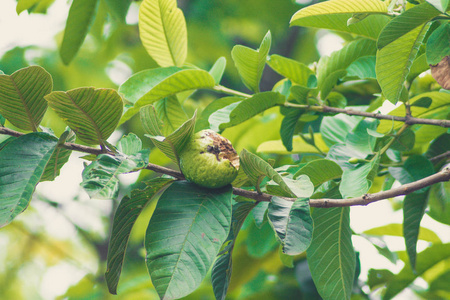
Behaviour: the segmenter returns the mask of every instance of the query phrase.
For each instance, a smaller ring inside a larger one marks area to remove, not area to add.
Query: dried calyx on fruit
[[[229,140],[211,130],[202,130],[194,135],[181,152],[179,156],[180,160],[180,168],[186,179],[200,186],[210,188],[219,188],[231,183],[237,177],[239,166],[239,157],[233,147]]]

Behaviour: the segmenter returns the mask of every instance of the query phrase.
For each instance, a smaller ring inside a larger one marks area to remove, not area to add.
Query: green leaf
[[[140,38],[146,50],[153,59],[162,67],[175,66],[183,66],[187,55],[187,32],[185,19],[182,11],[178,8],[176,0],[144,0],[140,6],[139,15],[139,28]]]
[[[107,0],[105,1],[112,15],[121,22],[125,23],[129,7],[131,3],[131,0]]]
[[[308,80],[311,75],[314,75],[314,72],[305,65],[295,60],[278,55],[275,54],[270,56],[267,62],[270,67],[278,73],[287,78],[291,80],[292,82],[306,87],[308,84]]]
[[[198,287],[206,275],[228,234],[231,226],[232,208],[231,202],[232,194],[232,189],[230,185],[221,189],[205,189],[184,181],[177,181],[172,184],[163,194],[160,198],[148,226],[145,241],[147,267],[157,292],[162,299],[169,299],[180,298],[189,294]]]
[[[268,208],[268,216],[270,223],[276,234],[282,246],[283,253],[290,255],[297,255],[305,251],[310,245],[312,236],[313,224],[310,214],[310,210],[307,198],[298,198],[295,202],[289,201],[273,196]]]
[[[283,119],[280,129],[280,134],[283,144],[288,152],[293,150],[293,137],[296,132],[298,120],[305,111],[295,108],[282,107],[280,110],[285,116]]]
[[[402,152],[411,150],[414,146],[415,142],[415,136],[414,131],[413,131],[409,128],[408,128],[402,132],[391,145],[390,149]]]
[[[394,104],[400,99],[403,87],[403,84],[410,70],[413,61],[417,55],[418,49],[422,42],[429,27],[429,25],[422,25],[424,26],[419,26],[398,38],[381,49],[377,51],[376,64],[376,71],[377,79],[384,95],[388,100]]]
[[[375,67],[376,61],[376,57],[374,56],[363,56],[356,60],[346,69],[347,73],[347,76],[355,76],[362,79],[368,78],[372,78],[375,79],[376,77]]]
[[[255,222],[255,225],[259,228],[261,228],[263,224],[267,221],[265,216],[270,202],[260,202],[253,208],[252,213],[253,218]]]
[[[341,177],[343,172],[339,165],[333,161],[326,159],[318,159],[308,163],[298,171],[295,173],[294,178],[296,178],[301,175],[307,175],[315,187],[330,180],[337,179]]]
[[[308,176],[304,175],[301,175],[295,179],[289,178],[292,176],[287,176],[283,177],[283,181],[285,182],[292,192],[297,198],[309,198],[314,192],[314,186]],[[269,181],[266,186],[267,190],[270,194],[289,197],[292,196],[280,187],[280,186],[271,184],[274,182]]]
[[[356,13],[385,14],[389,11],[385,2],[378,0],[356,0],[352,1],[342,0],[332,0],[305,7],[294,14],[290,21],[290,25],[321,28],[353,33],[374,39],[376,39],[382,29],[389,21],[389,17],[382,15],[371,15],[354,24],[347,25],[347,21]]]
[[[115,156],[104,154],[99,155],[96,160],[84,168],[82,175],[83,180],[81,185],[89,195],[91,198],[100,199],[116,199],[119,191],[119,181],[118,174],[127,173],[145,167],[148,163],[149,150],[144,150],[143,152],[136,155],[128,156],[116,154]]]
[[[426,2],[430,3],[432,5],[441,12],[444,13],[445,13],[447,9],[449,4],[449,0],[426,0]]]
[[[128,110],[121,119],[121,123],[122,123],[131,118],[134,114],[138,113],[138,109],[142,107],[153,103],[158,100],[171,96],[184,91],[206,88],[213,88],[215,84],[214,78],[206,71],[197,69],[179,70],[171,74],[170,73],[175,69],[164,71],[164,74],[170,74],[166,77],[157,77],[162,80],[156,83],[150,79],[148,80],[156,85],[149,87],[143,96],[142,93],[145,89],[145,84],[138,83],[140,77],[136,77],[135,86],[140,86],[138,95],[140,98],[135,102],[134,107]]]
[[[389,224],[367,230],[362,233],[369,235],[381,236],[385,236],[404,237],[403,226],[402,224],[391,223],[393,224]],[[433,243],[442,243],[442,242],[435,232],[429,229],[420,226],[420,229],[418,239],[421,240]]]
[[[210,129],[209,119],[212,114],[236,102],[243,100],[245,98],[237,97],[224,97],[215,100],[208,105],[202,112],[201,116],[197,119],[195,132],[205,129]],[[217,119],[226,120],[222,122],[228,122],[229,119],[228,114],[222,118],[222,116],[217,116]]]
[[[41,177],[40,181],[53,181],[60,173],[61,168],[67,163],[70,157],[72,150],[61,148],[63,147],[57,147],[52,155],[45,168],[44,172]],[[75,136],[72,131],[65,131],[61,136],[57,144],[61,144],[65,142],[74,143],[75,141]]]
[[[135,155],[140,151],[142,150],[142,142],[138,136],[133,133],[129,133],[129,134],[124,136],[118,141],[117,145],[117,149],[122,153],[126,155]]]
[[[368,130],[376,130],[379,123],[379,120],[362,119],[357,125],[346,137],[345,144],[349,147],[354,149],[361,153],[368,155],[373,153],[375,147],[376,139],[374,136],[368,134]]]
[[[0,75],[0,111],[1,115],[15,126],[23,130],[36,131],[47,109],[47,103],[43,97],[52,91],[53,82],[50,74],[41,67],[37,66],[31,66],[19,70],[10,75]]]
[[[448,23],[443,24],[439,27],[432,33],[428,39],[427,43],[426,52],[427,63],[431,65],[435,65],[439,63],[444,57],[450,55],[450,23],[446,22]]]
[[[351,239],[351,235],[349,211],[349,207],[343,208],[313,208],[312,215],[314,225],[312,242],[307,251],[307,258],[312,277],[318,291],[322,298],[327,299],[350,299],[352,293],[356,264],[356,258]]]
[[[157,118],[157,114],[153,106],[146,106],[141,109],[140,117],[144,130],[150,134],[150,137],[155,145],[157,147],[174,162],[178,165],[178,154],[194,133],[196,113],[194,113],[193,117],[185,122],[176,130],[166,137],[163,136],[161,130],[162,122]]]
[[[436,244],[431,246],[417,255],[416,266],[416,271],[414,274],[410,265],[406,264],[402,270],[387,284],[386,291],[383,298],[387,300],[391,299],[400,292],[411,284],[416,278],[420,276],[433,267],[442,261],[450,258],[450,244]]]
[[[355,61],[362,57],[368,56],[372,56],[376,54],[376,46],[374,41],[367,39],[358,39],[347,44],[340,50],[334,52],[329,56],[324,56],[319,60],[317,68],[317,73],[318,87],[321,92],[321,96],[324,100],[340,78],[345,77],[347,68]]]
[[[422,53],[424,54],[419,55],[413,62],[411,66],[410,71],[406,79],[409,82],[411,82],[418,76],[422,73],[426,71],[431,68],[430,67],[428,63],[427,64],[426,53]]]
[[[214,79],[216,84],[220,84],[220,82],[225,71],[226,65],[226,59],[225,57],[221,57],[217,59],[217,60],[211,68],[209,72]]]
[[[432,185],[430,189],[428,201],[429,206],[429,210],[428,212],[429,216],[438,221],[445,224],[450,225],[450,182],[446,181],[448,182],[443,182]]]
[[[56,148],[58,142],[56,138],[46,133],[32,133],[18,137],[8,143],[0,152],[0,197],[1,201],[0,208],[0,227],[7,225],[28,206],[35,188],[41,177],[45,168]]]
[[[60,55],[64,64],[68,65],[76,55],[89,31],[94,21],[100,0],[74,0],[70,8],[67,20],[63,39],[60,50]]]
[[[246,218],[255,206],[255,203],[249,202],[243,202],[233,205],[232,214],[232,220],[230,232],[227,239],[224,244],[225,245],[228,241],[232,242],[226,248],[230,249],[218,257],[211,271],[211,278],[214,294],[217,300],[225,300],[232,273],[232,254],[237,236]]]
[[[157,178],[146,182],[146,186],[143,190],[136,189],[131,192],[131,196],[125,196],[121,201],[114,215],[110,240],[108,246],[107,265],[107,269],[105,273],[105,277],[110,294],[116,294],[120,275],[121,273],[128,241],[134,224],[141,212],[154,196],[157,193],[167,185],[171,183],[172,179],[162,178]]]
[[[319,151],[313,146],[307,143],[299,136],[295,136],[293,139],[293,146],[292,153],[289,151],[287,151],[282,141],[283,140],[277,140],[267,141],[259,145],[256,152],[267,153],[273,153],[285,155],[295,153],[319,153]],[[316,145],[322,152],[328,152],[329,149],[323,140],[320,133],[315,133],[314,138]]]
[[[378,170],[379,163],[380,159],[380,155],[378,153],[370,162],[366,163],[360,165],[354,169],[345,169],[342,175],[342,180],[340,185],[339,190],[343,197],[343,198],[347,198],[358,197],[363,195],[368,192],[371,187]]]
[[[377,41],[377,46],[380,51],[383,48],[403,36],[409,33],[420,26],[421,27],[427,22],[441,13],[431,5],[425,2],[409,9],[404,12],[400,15],[391,20],[383,29],[380,34]]]
[[[160,119],[162,123],[161,130],[164,136],[166,136],[170,134],[180,127],[188,118],[182,107],[179,102],[176,96],[172,96],[159,100],[153,104],[156,110],[158,119]]]
[[[278,247],[278,243],[275,237],[274,232],[268,221],[263,224],[259,229],[253,221],[246,229],[247,233],[247,238],[245,242],[247,247],[247,252],[250,257],[260,259],[264,257]],[[265,241],[262,244],[261,241]]]
[[[259,85],[270,48],[271,44],[271,34],[269,30],[261,42],[260,48],[256,50],[240,45],[234,46],[231,52],[231,55],[237,69],[244,83],[248,88],[254,92],[260,92]]]
[[[331,117],[327,116],[323,118],[321,123],[320,130],[321,135],[327,146],[331,147],[332,145],[341,143],[345,143],[347,135],[363,118],[359,117],[349,116],[344,114],[339,114]]]
[[[284,104],[285,100],[284,96],[276,92],[261,92],[263,93],[258,93],[249,99],[243,100],[235,105],[235,103],[230,104],[234,106],[229,115],[227,122],[222,122],[225,120],[221,118],[223,111],[221,110],[214,113],[209,117],[209,121],[213,130],[217,129],[222,130],[227,128],[235,126],[274,106]]]
[[[403,219],[404,217],[403,229],[405,241],[406,248],[411,266],[415,272],[416,259],[417,253],[417,242],[419,234],[420,226],[421,221],[426,209],[427,205],[427,193],[413,193],[406,196],[403,201]]]
[[[404,163],[402,167],[389,167],[389,173],[397,180],[403,185],[409,183],[422,179],[433,174],[434,174],[434,168],[431,162],[425,157],[421,155],[413,155],[408,158]],[[429,189],[429,187],[426,187],[415,192],[416,193],[420,193],[425,191]]]
[[[267,176],[271,179],[281,187],[283,191],[291,195],[295,195],[293,192],[284,181],[282,177],[276,172],[270,164],[251,152],[249,152],[245,149],[243,149],[240,154],[240,165],[249,178],[252,184],[259,189],[259,184],[262,178]]]

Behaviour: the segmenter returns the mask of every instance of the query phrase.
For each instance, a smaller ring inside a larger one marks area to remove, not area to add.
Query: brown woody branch
[[[371,194],[366,194],[360,197],[345,199],[310,199],[310,206],[326,208],[331,207],[337,207],[367,205],[374,202],[398,196],[405,195],[440,182],[450,181],[450,165],[439,172],[423,179],[394,188],[389,190]],[[241,196],[255,200],[259,202],[265,201],[266,202],[271,201],[272,195],[233,187],[233,194]],[[101,149],[70,143],[65,143],[60,146],[71,150],[93,154],[97,155],[106,153],[112,155],[116,155],[111,152],[105,152]],[[180,172],[172,169],[149,163],[145,168],[146,169],[171,176],[179,180],[185,179],[184,175]],[[25,134],[4,127],[0,127],[0,134],[3,134],[18,137]],[[448,151],[429,160],[434,160],[438,159],[449,156],[449,151]],[[286,200],[295,201],[295,198],[285,198]]]

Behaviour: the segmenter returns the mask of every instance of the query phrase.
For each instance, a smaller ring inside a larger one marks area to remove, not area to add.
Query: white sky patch
[[[325,55],[329,56],[332,52],[342,49],[344,44],[344,40],[340,37],[337,35],[326,30],[319,30],[316,35],[317,43],[316,47],[321,57]]]
[[[47,271],[43,274],[40,293],[44,299],[56,299],[56,297],[65,293],[70,286],[75,284],[83,278],[86,274],[86,272],[81,270],[74,266],[68,263],[62,263],[55,266],[48,268]]]

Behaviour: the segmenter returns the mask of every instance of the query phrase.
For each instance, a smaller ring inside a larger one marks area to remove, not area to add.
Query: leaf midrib
[[[26,104],[24,97],[22,93],[16,84],[16,83],[13,77],[9,76],[13,85],[16,90],[17,94],[18,94],[23,106],[26,113],[30,121],[30,125],[32,126],[32,131],[36,132],[37,131],[37,127],[32,116],[30,111],[27,105]]]
[[[163,12],[161,8],[160,0],[158,0],[158,5],[160,16],[161,22],[163,29],[164,36],[166,41],[168,50],[172,60],[172,64],[175,66],[177,66],[176,60],[173,53],[171,46],[169,42],[169,37],[167,33],[166,26],[165,18],[163,18]],[[177,8],[176,6],[175,8],[171,8],[175,11],[172,13],[176,14]]]

